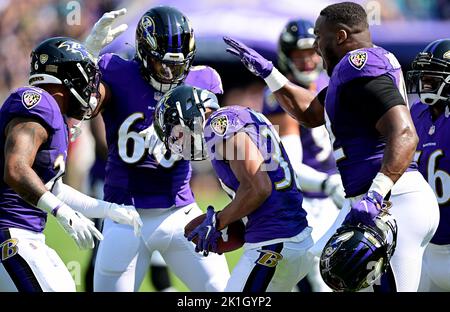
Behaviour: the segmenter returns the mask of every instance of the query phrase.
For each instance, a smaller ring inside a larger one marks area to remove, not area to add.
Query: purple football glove
[[[347,215],[343,223],[344,224],[356,225],[359,223],[366,225],[375,225],[374,218],[380,214],[383,202],[383,197],[378,193],[374,191],[370,191],[357,203],[353,205],[351,210]]]
[[[203,222],[194,229],[187,237],[188,241],[192,241],[198,234],[198,240],[195,249],[196,252],[201,252],[202,250],[205,257],[209,255],[209,251],[216,252],[217,254],[218,239],[221,237],[222,233],[216,229],[216,213],[212,206],[208,206],[207,210],[206,217]]]
[[[226,51],[239,57],[248,70],[254,74],[263,78],[263,79],[270,75],[272,71],[273,67],[273,63],[267,60],[254,50],[248,47],[243,43],[228,37],[223,37],[224,42],[232,48],[227,48]]]

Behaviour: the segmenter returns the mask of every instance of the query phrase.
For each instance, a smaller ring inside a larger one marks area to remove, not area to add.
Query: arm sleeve
[[[407,105],[401,95],[399,90],[390,77],[386,75],[375,77],[365,77],[355,79],[344,85],[341,95],[341,103],[347,103],[354,106],[354,111],[360,112],[362,116],[368,116],[371,122],[376,123],[381,118],[384,113],[394,106],[399,105]]]
[[[59,179],[55,184],[51,192],[59,199],[67,205],[73,209],[81,213],[85,216],[89,218],[103,218],[107,217],[107,211],[111,203],[93,198],[82,193],[65,184]]]

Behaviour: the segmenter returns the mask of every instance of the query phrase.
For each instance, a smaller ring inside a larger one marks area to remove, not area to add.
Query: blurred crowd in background
[[[184,0],[172,1],[143,0],[137,1],[121,0],[0,0],[0,104],[7,97],[11,90],[27,84],[30,52],[35,45],[44,39],[53,36],[69,36],[77,39],[83,40],[93,25],[104,12],[124,7],[128,8],[138,18],[149,8],[158,4],[180,5],[182,11],[191,5],[200,9],[205,8],[204,17],[208,9],[215,6],[224,8],[232,6],[245,9],[251,14],[251,6],[268,10],[275,8],[273,0],[246,0],[244,5],[241,0]],[[262,101],[263,81],[255,78],[249,73],[236,61],[233,66],[217,62],[217,57],[207,49],[214,49],[214,45],[197,43],[197,53],[201,59],[218,70],[222,77],[224,83],[225,95],[221,100],[223,105],[232,104],[246,105],[256,108]],[[371,2],[380,8],[380,23],[392,21],[411,23],[415,21],[450,21],[450,1],[446,0],[354,0],[363,5]],[[93,154],[80,147],[80,154],[72,157],[78,157],[78,162],[70,162],[74,165],[80,167],[71,171],[77,173],[70,183],[78,189],[85,190],[84,183],[84,176],[93,160]],[[335,1],[321,0],[314,1],[299,1],[296,5],[304,11],[308,10],[313,11],[310,16],[317,16],[320,9]],[[92,137],[84,136],[76,142],[78,146],[92,145]],[[75,23],[69,23],[70,16],[78,6],[80,11],[79,20]],[[194,164],[198,172],[209,171],[205,166]],[[284,8],[284,12],[288,11],[291,17],[296,17],[294,12],[288,8]],[[203,186],[211,185],[211,179],[203,179]],[[200,22],[198,17],[192,19],[194,30],[196,29],[196,22]],[[290,0],[281,0],[280,5],[286,7]],[[203,56],[211,54],[209,63]],[[202,25],[204,30],[215,25]],[[76,146],[72,145],[72,154],[76,153]],[[133,44],[132,39],[127,39],[129,46]],[[135,29],[130,29],[132,38]],[[187,9],[186,15],[190,17],[190,13]],[[135,27],[130,23],[130,28]],[[264,36],[264,32],[258,31]],[[220,11],[215,13],[221,15]]]

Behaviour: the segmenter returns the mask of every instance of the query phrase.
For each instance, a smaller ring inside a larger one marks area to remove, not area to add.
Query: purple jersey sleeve
[[[211,115],[208,119],[206,123],[204,132],[205,134],[205,139],[208,145],[214,145],[224,141],[228,139],[241,130],[246,124],[244,120],[238,115],[244,110],[237,110],[236,107],[225,107],[218,110]]]
[[[185,81],[186,84],[193,85],[199,88],[205,89],[216,94],[223,94],[223,89],[222,82],[220,76],[215,69],[208,66],[192,66],[187,77]]]
[[[9,107],[8,113],[11,119],[15,117],[24,117],[37,119],[49,130],[53,132],[56,128],[55,127],[61,125],[55,119],[60,118],[61,114],[59,107],[55,101],[50,95],[39,88],[31,87],[23,87],[12,93],[5,103]]]

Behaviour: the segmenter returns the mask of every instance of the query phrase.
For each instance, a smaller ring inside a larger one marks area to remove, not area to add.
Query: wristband
[[[64,203],[54,195],[51,192],[47,191],[41,196],[36,205],[36,207],[51,214],[55,216],[58,210]]]
[[[274,67],[269,75],[265,78],[264,79],[269,88],[272,92],[276,92],[277,91],[283,87],[288,83],[288,79],[282,74]]]
[[[374,191],[381,195],[383,198],[388,194],[392,187],[393,187],[394,183],[389,177],[384,174],[380,172],[379,172],[374,179],[372,184],[369,189],[369,192]]]

